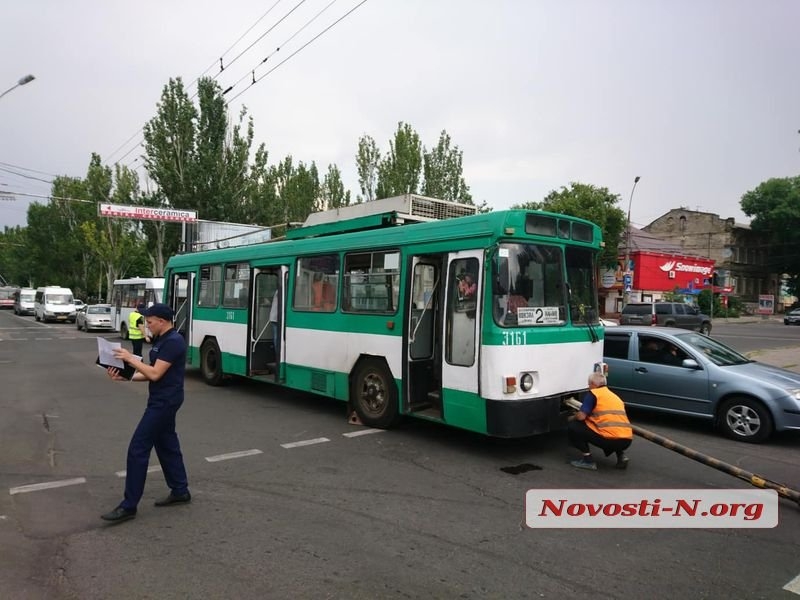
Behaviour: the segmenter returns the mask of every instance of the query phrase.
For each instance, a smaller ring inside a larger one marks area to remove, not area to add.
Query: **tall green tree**
[[[418,193],[420,178],[422,171],[422,146],[418,133],[408,124],[400,122],[393,138],[390,142],[390,151],[378,165],[378,177],[376,192],[378,198],[384,198],[407,194]]]
[[[626,213],[616,205],[621,201],[619,195],[613,194],[606,188],[582,183],[572,182],[568,187],[564,186],[559,190],[553,190],[540,202],[529,202],[512,207],[530,210],[543,210],[582,218],[593,222],[599,226],[602,232],[605,246],[600,255],[600,264],[606,266],[615,266],[618,260],[620,239],[626,227]]]
[[[743,212],[752,218],[751,228],[768,236],[770,241],[768,257],[771,271],[787,275],[787,286],[793,295],[800,295],[800,177],[768,179],[743,195],[740,204]]]
[[[328,170],[324,177],[320,190],[320,194],[321,208],[328,210],[344,207],[350,205],[350,192],[345,190],[340,171],[334,164],[328,166]]]
[[[374,139],[368,135],[363,135],[359,140],[356,161],[359,185],[362,194],[356,198],[358,203],[363,201],[368,202],[376,199],[376,191],[378,180],[378,171],[381,155]]]
[[[424,180],[422,194],[427,196],[455,202],[462,202],[472,204],[472,198],[463,176],[463,152],[456,146],[451,146],[451,137],[443,130],[436,146],[432,149],[423,151],[423,164]]]
[[[181,78],[169,80],[162,92],[161,99],[157,106],[156,116],[144,125],[144,163],[149,174],[158,187],[163,199],[172,207],[193,209],[195,205],[194,159],[195,155],[194,151],[197,111],[185,90]]]

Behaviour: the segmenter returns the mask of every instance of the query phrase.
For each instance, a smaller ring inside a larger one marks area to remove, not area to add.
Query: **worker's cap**
[[[156,317],[168,321],[172,321],[174,317],[174,313],[171,307],[166,304],[160,303],[155,303],[144,311],[143,314],[146,317]]]
[[[136,308],[137,312],[142,313],[145,311],[146,307],[146,305],[142,303],[139,303]]]

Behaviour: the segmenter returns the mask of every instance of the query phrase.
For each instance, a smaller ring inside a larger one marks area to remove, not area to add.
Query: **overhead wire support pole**
[[[624,282],[624,292],[623,309],[630,301],[630,296],[632,285],[632,272],[630,268],[631,231],[631,210],[633,197],[636,186],[641,177],[636,175],[630,196],[627,214],[626,236],[625,247],[626,248],[625,261],[623,272]]]

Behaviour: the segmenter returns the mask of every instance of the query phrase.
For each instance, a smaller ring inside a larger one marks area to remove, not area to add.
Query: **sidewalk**
[[[784,368],[785,369],[800,373],[800,346],[787,347],[752,351],[745,354],[748,358],[756,361],[767,364]]]

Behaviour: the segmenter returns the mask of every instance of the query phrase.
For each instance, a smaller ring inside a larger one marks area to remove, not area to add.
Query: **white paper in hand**
[[[124,368],[125,364],[122,360],[115,357],[113,351],[121,347],[120,342],[110,342],[102,337],[97,337],[98,349],[99,363],[106,366],[111,366],[119,368]]]

